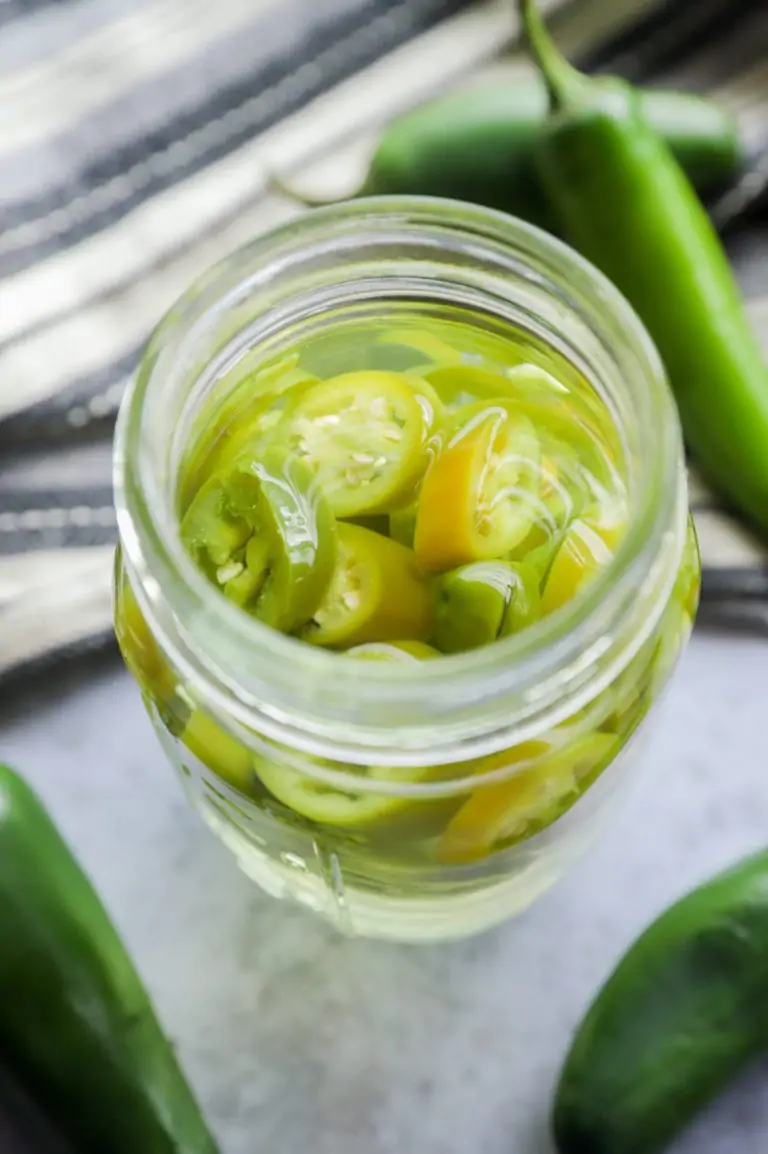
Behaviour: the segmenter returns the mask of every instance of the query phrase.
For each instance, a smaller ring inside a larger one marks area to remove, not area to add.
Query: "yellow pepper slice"
[[[176,676],[151,632],[139,607],[119,560],[116,564],[116,596],[115,631],[120,650],[126,665],[145,693],[157,704],[164,705],[171,699],[176,689]]]
[[[329,647],[354,646],[369,642],[391,641],[405,638],[424,642],[432,629],[433,601],[431,590],[419,570],[413,552],[397,542],[354,524],[339,523],[335,568],[323,598],[300,635],[306,641]]]
[[[575,519],[568,528],[551,563],[542,591],[541,604],[542,615],[551,613],[571,600],[587,582],[614,559],[616,549],[625,531],[625,524],[621,516],[595,512],[590,515]]]
[[[497,845],[524,834],[528,828],[549,817],[553,820],[578,794],[581,781],[593,773],[600,763],[607,760],[617,745],[617,739],[612,735],[597,732],[576,739],[564,747],[556,748],[548,741],[532,740],[481,761],[476,768],[477,774],[486,774],[498,768],[532,762],[530,768],[520,770],[507,779],[478,788],[452,818],[443,833],[436,850],[438,860],[454,863],[478,860],[488,855]]]
[[[539,482],[539,441],[531,422],[505,405],[491,404],[485,406],[470,406],[472,411],[428,470],[423,482],[418,503],[414,547],[419,562],[428,572],[443,572],[474,561],[496,558],[508,553],[526,537],[537,515],[536,493]]]

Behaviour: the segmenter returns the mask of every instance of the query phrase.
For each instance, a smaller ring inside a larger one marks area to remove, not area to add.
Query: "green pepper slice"
[[[499,635],[503,637],[516,633],[534,623],[541,614],[540,576],[536,566],[526,560],[508,564],[512,574],[512,581]]]
[[[440,403],[430,385],[415,376],[387,371],[365,371],[342,374],[302,392],[295,403],[290,404],[276,434],[284,439],[290,451],[307,463],[335,515],[343,518],[390,511],[411,499],[430,459],[429,439],[441,420]]]
[[[254,755],[233,736],[206,713],[187,703],[186,695],[183,691],[180,695],[190,711],[178,740],[202,763],[224,781],[244,794],[252,794],[255,782]]]
[[[457,653],[492,643],[498,638],[511,589],[513,577],[511,567],[503,562],[488,561],[470,564],[444,574],[438,584],[436,600],[434,642],[443,653]]]
[[[523,563],[515,564],[503,561],[490,561],[471,564],[444,574],[439,581],[436,602],[434,641],[443,653],[461,652],[492,643],[502,636],[516,632],[537,619],[539,606],[539,578],[535,569]]]
[[[432,594],[427,582],[419,571],[413,552],[397,542],[356,525],[340,522],[337,535],[336,564],[325,594],[300,635],[305,640],[321,646],[344,647],[370,642],[389,641],[405,638],[424,642],[430,633],[432,620]]]
[[[259,758],[256,763],[256,772],[263,785],[283,804],[293,812],[312,821],[343,828],[364,827],[381,820],[396,817],[415,803],[409,798],[371,792],[355,792],[353,783],[348,790],[342,790],[285,765]],[[377,780],[388,783],[398,782],[405,784],[415,783],[425,778],[431,771],[422,767],[373,767],[362,769],[363,780]]]
[[[299,366],[297,355],[255,370],[232,385],[224,400],[217,405],[205,406],[189,441],[194,447],[185,459],[181,479],[181,504],[185,509],[205,479],[226,469],[227,464],[249,447],[263,443],[263,439],[279,422],[289,401],[319,380]],[[217,383],[217,392],[227,392],[227,377]],[[238,376],[242,373],[242,366],[236,366],[231,375]]]
[[[543,488],[567,489],[571,497],[582,502],[598,501],[605,490],[612,490],[623,488],[622,467],[624,452],[615,429],[605,421],[583,395],[571,393],[568,397],[559,396],[553,391],[527,394],[512,402],[508,400],[497,402],[513,406],[515,412],[524,414],[533,424],[541,440],[542,452],[542,468],[550,475],[543,479]]]
[[[311,619],[333,572],[335,551],[334,519],[305,466],[299,461],[271,451],[261,461],[243,457],[227,475],[211,478],[199,491],[181,523],[182,538],[190,554],[199,561],[207,574],[228,598],[255,617],[284,632],[290,632]]]
[[[463,357],[461,348],[450,344],[434,333],[424,329],[404,325],[391,328],[380,335],[378,343],[384,346],[397,346],[410,349],[424,360],[425,358],[434,365],[461,365]]]
[[[234,515],[228,505],[226,484],[220,477],[216,476],[207,480],[198,491],[182,519],[181,532],[183,542],[188,551],[198,562],[210,577],[221,567],[229,563],[233,555],[245,545],[250,535],[249,527],[243,519]]]
[[[405,508],[394,512],[389,515],[388,521],[389,537],[409,548],[413,548],[415,533],[417,513],[417,505],[413,504]]]
[[[430,383],[434,385],[446,402],[455,405],[463,405],[481,401],[496,401],[500,399],[508,403],[523,393],[527,396],[531,394],[545,398],[568,393],[569,389],[552,374],[540,366],[527,362],[515,365],[493,368],[467,364],[445,364],[428,369],[422,373]]]
[[[405,663],[435,658],[440,656],[440,651],[423,642],[408,640],[405,641],[379,642],[366,643],[348,650],[346,656],[361,659]]]
[[[251,396],[250,391],[246,392],[247,401],[240,401],[240,408],[218,417],[224,428],[219,440],[219,449],[209,468],[210,472],[216,471],[229,460],[264,443],[264,438],[276,428],[288,407],[303,393],[317,384],[319,379],[296,367],[278,378],[270,378],[268,392]]]

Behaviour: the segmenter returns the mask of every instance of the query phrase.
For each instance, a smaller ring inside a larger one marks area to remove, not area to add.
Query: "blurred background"
[[[269,190],[275,174],[316,195],[345,195],[357,188],[379,132],[393,116],[446,89],[526,74],[531,67],[518,51],[516,18],[509,0],[219,0],[214,6],[200,0],[4,0],[0,5],[0,685],[26,667],[86,648],[111,646],[109,573],[115,529],[111,502],[110,441],[115,412],[148,333],[194,276],[246,239],[300,210]],[[638,82],[709,92],[737,114],[751,163],[718,209],[757,324],[768,332],[768,241],[764,222],[768,131],[768,20],[762,0],[548,0],[552,29],[573,60],[596,71],[616,71]],[[693,498],[706,569],[704,616],[765,629],[768,554],[720,511],[694,481]]]
[[[445,90],[530,74],[508,0],[0,0],[0,759],[15,763],[41,791],[97,884],[138,962],[226,1154],[396,1154],[549,1154],[543,1117],[570,1030],[619,952],[657,910],[685,888],[766,839],[768,733],[763,723],[768,617],[768,550],[713,500],[692,471],[692,497],[705,567],[700,624],[676,684],[642,786],[597,851],[523,919],[474,942],[421,951],[338,939],[330,929],[257,893],[189,811],[155,743],[136,690],[120,666],[111,629],[111,570],[116,533],[111,491],[111,440],[116,409],[149,332],[195,276],[251,236],[303,210],[273,189],[274,175],[313,195],[343,196],[357,187],[381,129],[393,116]],[[749,159],[745,169],[712,207],[761,335],[768,350],[768,17],[765,0],[546,0],[551,29],[572,60],[594,71],[617,72],[640,84],[704,91],[736,114]],[[675,1154],[745,1154],[762,1148],[768,1120],[766,1068],[752,1073],[675,1148]]]

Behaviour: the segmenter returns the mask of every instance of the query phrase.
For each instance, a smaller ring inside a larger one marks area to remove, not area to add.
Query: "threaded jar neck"
[[[351,763],[410,764],[463,760],[508,747],[570,716],[616,677],[652,631],[669,597],[685,538],[686,499],[682,444],[677,415],[657,353],[635,313],[610,283],[569,248],[536,228],[489,210],[428,198],[373,198],[317,211],[254,241],[203,276],[166,316],[152,337],[121,409],[116,441],[115,490],[125,569],[148,624],[175,667],[211,711],[299,750]],[[268,629],[217,594],[183,549],[176,510],[177,481],[192,424],[219,381],[244,354],[263,351],[265,361],[329,318],[398,304],[414,307],[458,306],[488,323],[514,326],[545,342],[573,364],[604,400],[625,446],[630,502],[630,526],[613,562],[572,603],[515,636],[471,652],[422,663],[351,662]]]

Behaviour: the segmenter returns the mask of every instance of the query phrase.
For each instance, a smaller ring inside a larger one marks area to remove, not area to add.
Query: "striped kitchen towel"
[[[116,407],[149,330],[195,275],[234,247],[300,210],[270,191],[269,174],[280,173],[312,192],[343,194],[355,187],[380,127],[394,115],[445,88],[530,73],[508,0],[323,0],[217,0],[0,0],[0,678],[64,652],[104,643],[111,636],[109,588],[115,529],[110,487],[110,440]],[[572,57],[598,71],[616,70],[637,81],[710,91],[736,112],[751,156],[748,171],[712,210],[724,228],[758,326],[768,341],[768,234],[760,222],[768,129],[768,14],[763,0],[548,0],[557,37]],[[768,553],[699,486],[693,490],[706,570],[706,608],[710,617],[757,626],[768,623]]]

